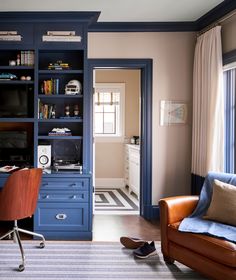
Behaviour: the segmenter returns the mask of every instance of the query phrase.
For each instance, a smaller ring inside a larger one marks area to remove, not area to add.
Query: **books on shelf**
[[[51,79],[49,80],[44,80],[41,85],[41,93],[46,95],[57,94],[55,95],[59,94],[59,79]]]
[[[20,54],[20,65],[23,66],[33,66],[34,64],[34,51],[21,51]]]
[[[56,105],[54,104],[43,104],[40,100],[39,98],[38,103],[38,119],[53,119],[55,118],[56,110]]]

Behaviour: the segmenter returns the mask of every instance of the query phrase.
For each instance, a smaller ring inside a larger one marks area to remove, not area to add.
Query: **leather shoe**
[[[137,238],[127,237],[124,236],[120,238],[120,241],[123,246],[129,249],[136,249],[144,245],[145,243],[145,241]]]

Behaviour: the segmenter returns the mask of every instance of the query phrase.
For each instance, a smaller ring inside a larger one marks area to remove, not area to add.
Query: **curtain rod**
[[[197,33],[197,36],[199,36],[213,28],[219,25],[220,25],[226,20],[230,18],[235,15],[236,15],[236,10],[235,10],[230,13],[226,15],[220,19],[214,22],[208,26],[204,28]]]

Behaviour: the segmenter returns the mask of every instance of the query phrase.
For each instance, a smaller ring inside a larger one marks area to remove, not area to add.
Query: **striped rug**
[[[148,279],[152,280],[171,279],[205,279],[195,272],[180,263],[173,265],[166,265],[163,260],[160,251],[160,242],[156,242],[156,247],[158,252],[157,256],[150,257],[149,259],[135,259],[131,250],[123,248],[120,243],[102,242],[82,242],[70,241],[66,242],[58,241],[50,241],[46,242],[46,247],[42,249],[37,248],[38,242],[34,241],[23,241],[23,245],[25,250],[26,260],[26,269],[22,272],[17,271],[20,260],[20,254],[17,245],[9,241],[0,241],[0,280],[10,280],[65,280],[73,279],[88,280],[115,280],[135,280],[140,279],[144,280]]]
[[[124,188],[118,189],[106,189],[98,188],[95,192],[95,214],[110,214],[115,215],[113,214],[124,215],[139,215],[139,202],[136,196],[132,194],[128,194],[130,193]]]

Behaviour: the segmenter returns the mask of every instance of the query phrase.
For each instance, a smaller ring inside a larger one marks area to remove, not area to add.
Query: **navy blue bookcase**
[[[20,163],[27,166],[37,167],[38,159],[38,145],[50,145],[52,162],[58,160],[69,161],[71,156],[82,164],[82,172],[76,170],[58,171],[51,169],[50,173],[43,176],[37,207],[33,220],[33,229],[38,232],[44,234],[46,239],[63,239],[92,240],[92,199],[93,193],[91,167],[92,136],[91,95],[88,91],[87,54],[87,32],[89,24],[97,20],[99,13],[95,12],[4,12],[0,14],[0,74],[7,73],[15,75],[16,79],[0,79],[0,165]],[[73,42],[69,40],[61,41],[44,41],[43,37],[49,31],[73,31],[75,35],[81,37],[81,41]],[[65,95],[65,85],[72,80],[78,80],[82,86],[82,94],[70,95]],[[60,128],[69,128],[72,134],[65,136],[52,136],[48,133],[55,127]],[[70,69],[48,69],[48,64],[58,62],[68,63]],[[11,137],[18,139],[14,149],[9,148],[3,143]],[[7,174],[0,174],[0,185],[2,186],[7,178]],[[65,118],[65,106],[69,111],[70,117]],[[74,116],[74,107],[78,111],[78,115]],[[30,81],[22,78],[30,76]],[[20,63],[16,60],[20,58]]]

